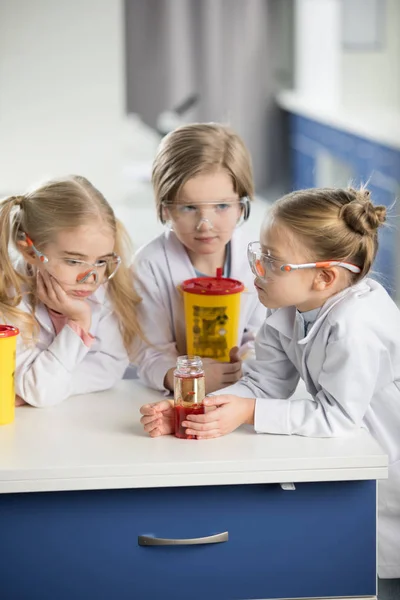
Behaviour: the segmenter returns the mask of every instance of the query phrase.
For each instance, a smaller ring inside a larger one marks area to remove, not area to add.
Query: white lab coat
[[[117,319],[107,298],[105,288],[101,286],[88,300],[92,308],[92,320],[90,332],[95,338],[90,348],[85,345],[79,336],[66,324],[57,336],[46,307],[42,303],[38,303],[35,314],[39,327],[39,334],[33,345],[25,344],[21,336],[18,335],[15,378],[15,392],[29,404],[39,407],[55,405],[70,396],[109,389],[122,377],[129,362],[127,353],[124,346]],[[29,313],[29,305],[23,300],[18,308]],[[12,323],[17,327],[19,323]]]
[[[389,456],[389,479],[379,483],[379,576],[385,578],[400,578],[400,311],[381,285],[370,279],[366,279],[327,300],[319,313],[317,319],[304,338],[302,318],[293,306],[268,311],[266,320],[256,339],[256,358],[245,365],[245,374],[240,382],[219,392],[225,394],[234,394],[244,397],[256,397],[255,428],[256,432],[323,437],[346,435],[362,426],[372,434]],[[292,395],[300,378],[303,379],[309,395]]]
[[[133,351],[133,362],[138,366],[138,375],[145,384],[152,388],[165,391],[164,378],[167,371],[176,365],[177,356],[186,354],[186,338],[183,296],[179,288],[184,280],[197,276],[185,248],[172,231],[167,231],[136,252],[133,268],[142,302],[139,306],[139,318],[144,333],[151,345],[142,344]],[[254,280],[247,258],[247,243],[252,240],[246,239],[245,227],[235,230],[231,242],[231,277],[244,282],[245,290],[241,296],[241,305],[239,329],[239,343],[243,344],[254,337],[265,318],[266,310],[259,302],[254,285]]]

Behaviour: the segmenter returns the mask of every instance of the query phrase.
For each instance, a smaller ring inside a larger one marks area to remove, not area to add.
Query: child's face
[[[185,247],[194,254],[206,255],[222,252],[226,245],[230,240],[241,215],[241,208],[238,194],[234,191],[232,179],[224,170],[211,173],[200,174],[186,182],[174,204],[167,212],[172,222],[174,231],[178,238]]]
[[[262,247],[262,252],[271,258],[270,265],[267,269],[264,277],[256,277],[255,284],[260,302],[268,308],[278,308],[288,306],[295,306],[301,311],[311,310],[322,305],[324,301],[323,294],[314,286],[318,275],[316,269],[307,269],[288,272],[280,270],[281,266],[288,263],[298,264],[311,262],[305,251],[287,228],[273,222],[262,229],[260,242]]]
[[[97,222],[92,224],[83,225],[71,230],[62,231],[57,234],[54,241],[46,246],[44,252],[49,261],[44,265],[40,265],[39,269],[44,269],[54,276],[68,295],[83,299],[93,293],[103,282],[104,266],[113,255],[115,240],[112,231],[102,223]],[[84,282],[77,282],[77,276],[86,271],[91,272],[91,266],[97,263],[98,267],[93,267],[97,274],[97,282],[94,274],[90,275]],[[84,261],[83,264],[77,261]]]

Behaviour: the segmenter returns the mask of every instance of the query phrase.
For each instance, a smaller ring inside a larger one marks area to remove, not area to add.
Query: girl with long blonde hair
[[[135,291],[129,266],[131,256],[128,236],[103,195],[84,177],[71,176],[49,181],[23,195],[6,198],[0,204],[0,321],[18,327],[20,332],[17,350],[15,380],[17,397],[27,403],[40,407],[56,404],[71,395],[92,392],[112,387],[122,377],[129,362],[127,351],[141,334],[136,312],[140,299]]]

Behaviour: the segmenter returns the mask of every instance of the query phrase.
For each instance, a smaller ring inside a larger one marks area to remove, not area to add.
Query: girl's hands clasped
[[[231,395],[220,395],[205,398],[206,413],[201,415],[188,415],[187,420],[183,422],[183,426],[187,428],[186,433],[194,436],[198,439],[209,439],[228,434],[244,423],[254,424],[255,398],[242,398]],[[140,421],[145,431],[152,437],[158,437],[164,435],[173,434],[175,430],[173,401],[164,400],[159,402],[142,406],[139,411],[143,415]]]

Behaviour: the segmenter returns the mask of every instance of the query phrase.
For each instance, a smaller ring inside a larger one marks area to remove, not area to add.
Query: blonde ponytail
[[[22,336],[28,340],[33,337],[37,332],[37,324],[33,314],[33,306],[32,299],[35,287],[35,280],[27,274],[17,271],[12,262],[10,255],[10,246],[13,242],[13,231],[18,220],[18,215],[15,215],[17,207],[21,207],[24,197],[20,196],[12,196],[0,202],[0,319],[6,323],[9,322],[15,324],[20,328]],[[27,296],[30,300],[32,311],[28,313],[18,308],[22,300],[22,296]]]
[[[110,281],[108,285],[108,293],[113,305],[114,311],[119,321],[125,347],[129,351],[137,338],[145,339],[142,333],[138,320],[136,307],[142,300],[135,290],[133,284],[133,275],[129,267],[133,252],[131,242],[128,234],[122,223],[116,218],[115,253],[119,255],[122,260],[121,265],[114,276]]]

